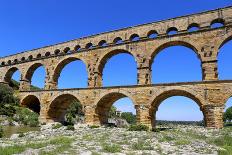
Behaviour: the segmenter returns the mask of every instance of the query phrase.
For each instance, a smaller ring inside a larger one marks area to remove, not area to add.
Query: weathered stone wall
[[[122,97],[130,97],[134,103],[136,109],[138,122],[149,125],[153,125],[155,119],[154,114],[158,109],[159,104],[166,98],[175,95],[182,95],[190,98],[197,102],[205,117],[206,126],[219,128],[222,127],[222,110],[226,100],[231,94],[231,83],[227,81],[218,81],[218,75],[217,58],[220,47],[232,38],[232,7],[228,7],[197,14],[151,23],[100,34],[50,46],[25,52],[2,58],[0,58],[0,83],[9,83],[14,72],[18,70],[21,72],[20,90],[21,90],[22,103],[29,101],[23,99],[30,94],[34,95],[39,99],[41,104],[40,117],[41,121],[48,121],[61,120],[64,113],[69,103],[65,98],[65,93],[74,96],[85,106],[86,120],[87,124],[102,124],[106,121],[109,109],[113,102]],[[188,83],[164,85],[151,85],[151,66],[157,54],[165,48],[176,45],[181,45],[189,48],[193,50],[201,63],[202,71],[202,81],[197,83]],[[129,87],[118,87],[102,88],[102,79],[104,66],[109,58],[120,53],[127,53],[133,56],[137,64],[137,86]],[[69,63],[76,60],[81,60],[85,64],[88,75],[88,89],[57,90],[58,80],[62,69]],[[31,79],[35,70],[42,65],[46,69],[45,87],[43,91],[34,92],[30,91],[30,87]],[[60,107],[50,106],[60,95],[64,95],[59,100]],[[209,27],[216,22],[223,24],[223,27],[215,28]],[[177,29],[178,33],[173,35],[168,35],[168,31]],[[198,31],[191,32],[187,31],[193,26],[198,27]],[[157,37],[153,38],[148,38],[151,33],[158,33]],[[122,38],[123,43],[115,43]],[[137,36],[139,40],[132,40]]]

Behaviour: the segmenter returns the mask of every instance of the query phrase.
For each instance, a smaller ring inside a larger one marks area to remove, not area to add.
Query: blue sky
[[[16,53],[22,51],[40,47],[81,37],[134,25],[185,15],[232,5],[232,0],[196,0],[192,1],[176,0],[142,0],[122,0],[112,1],[100,0],[96,1],[56,0],[41,0],[37,1],[25,0],[18,1],[9,0],[7,1],[0,1],[0,17],[1,21],[0,28],[0,56],[4,56]],[[201,73],[200,62],[193,51],[184,47],[176,46],[165,49],[157,55],[152,66],[152,81],[154,84],[159,83],[172,82],[201,81]],[[111,58],[107,63],[103,72],[103,86],[128,85],[136,84],[137,73],[136,64],[133,57],[127,54],[120,54]],[[163,102],[160,106],[157,115],[157,119],[178,120],[202,120],[202,114],[194,101],[184,97],[171,97]],[[67,65],[62,72],[59,81],[59,88],[87,87],[87,75],[84,64],[78,60]],[[220,79],[232,79],[232,69],[231,65],[232,51],[232,42],[230,41],[220,49],[219,60],[219,71]],[[130,99],[126,98],[118,100],[115,104],[121,111],[130,111],[135,112],[133,105]],[[32,84],[43,88],[44,82],[45,72],[43,68],[39,68],[35,73],[32,80]],[[14,75],[15,80],[19,78],[19,73]],[[231,106],[232,99],[226,104]]]

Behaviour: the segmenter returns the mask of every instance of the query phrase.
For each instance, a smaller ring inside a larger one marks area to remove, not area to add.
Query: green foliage
[[[116,113],[117,109],[115,106],[111,106],[111,108],[109,112],[109,118],[115,118],[116,117]]]
[[[93,125],[89,126],[89,128],[94,129],[94,128],[98,128],[100,127],[96,125]]]
[[[68,125],[67,128],[67,130],[71,130],[74,131],[75,129],[73,125]]]
[[[135,115],[131,112],[124,112],[121,114],[121,118],[126,120],[129,124],[135,124],[136,122],[136,115]]]
[[[131,131],[148,131],[149,129],[149,127],[145,125],[140,124],[138,125],[131,125],[128,130]]]
[[[79,103],[81,102],[75,101],[69,106],[69,108],[68,108],[65,116],[66,120],[66,123],[70,125],[73,125],[75,122],[77,116],[84,116],[84,113],[82,109],[83,109],[81,104]]]
[[[39,115],[37,113],[33,112],[26,108],[18,107],[16,107],[16,113],[18,117],[14,119],[16,120],[14,121],[18,121],[24,124],[24,125],[28,125],[32,127],[35,127],[39,125],[39,123],[38,119]]]
[[[18,105],[19,101],[18,103],[19,100],[14,96],[14,92],[12,88],[11,89],[8,85],[2,84],[0,84],[0,105],[2,108],[2,105],[9,104],[14,105]]]
[[[106,152],[112,153],[121,152],[122,148],[120,145],[114,144],[106,144],[105,142],[102,146],[103,150]]]
[[[231,122],[232,120],[232,107],[229,107],[224,114],[223,119],[225,120],[223,121],[227,121]]]
[[[2,138],[4,134],[4,132],[2,126],[0,126],[0,138]]]
[[[135,150],[153,150],[154,149],[151,145],[150,143],[140,140],[137,142],[132,144],[132,148]]]
[[[52,129],[57,129],[63,126],[61,125],[63,124],[58,124],[60,123],[56,124],[53,126],[52,125]]]

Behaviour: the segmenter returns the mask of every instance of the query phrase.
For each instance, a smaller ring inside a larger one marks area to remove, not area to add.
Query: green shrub
[[[16,109],[16,113],[18,116],[18,121],[25,125],[28,125],[32,127],[35,127],[39,125],[39,121],[38,119],[39,115],[37,113],[33,112],[26,108],[18,107]]]
[[[100,127],[96,125],[93,125],[89,126],[89,128],[94,129],[94,128],[98,128]]]
[[[124,112],[121,114],[121,118],[126,120],[129,124],[135,124],[136,122],[136,115],[135,115],[131,112]]]
[[[140,140],[137,142],[132,144],[132,148],[135,150],[152,150],[155,149],[151,146],[152,145],[144,141]]]
[[[24,137],[25,136],[23,132],[19,132],[18,135],[19,133],[19,137]]]
[[[68,125],[67,128],[67,130],[75,130],[74,126],[72,125]]]
[[[102,147],[105,152],[113,153],[120,152],[121,152],[122,149],[120,145],[112,144],[103,144]]]
[[[145,125],[140,124],[138,125],[131,125],[128,130],[131,131],[148,131],[149,129],[149,127]]]
[[[52,129],[57,129],[63,126],[61,125],[63,124],[54,124],[56,125],[52,126]]]

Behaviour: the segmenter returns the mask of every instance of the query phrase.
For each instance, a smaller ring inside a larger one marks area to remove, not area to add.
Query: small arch
[[[106,40],[101,40],[98,44],[98,46],[104,47],[108,45],[107,44]]]
[[[136,41],[140,40],[140,38],[138,34],[133,34],[131,35],[129,40],[132,41]]]
[[[54,52],[55,56],[56,55],[60,54],[60,50],[58,49],[57,48]]]
[[[14,80],[18,82],[19,82],[20,78],[20,74],[21,74],[20,70],[16,67],[13,67],[9,69],[6,73],[4,77],[4,81],[8,83],[10,87],[17,87],[18,90],[19,86],[17,83],[16,86],[13,80],[13,76],[15,73],[19,73],[17,79],[18,80]]]
[[[5,62],[2,62],[1,65],[4,66],[5,64]]]
[[[11,60],[8,60],[8,65],[11,65]]]
[[[178,29],[175,27],[171,27],[167,29],[167,34],[169,35],[173,35],[178,34]]]
[[[25,61],[25,57],[23,57],[22,56],[21,61]]]
[[[50,52],[46,52],[45,55],[45,57],[49,57],[51,55]]]
[[[118,37],[116,37],[113,41],[114,44],[122,44],[123,42],[122,38]]]
[[[40,108],[41,110],[40,106],[40,102],[38,98],[36,96],[32,95],[29,95],[25,97],[21,102],[21,104],[22,106],[27,108],[37,113],[38,114],[40,114]]]
[[[210,25],[211,28],[219,28],[224,26],[225,24],[225,23],[224,19],[220,18],[216,18],[218,19],[213,20]]]
[[[33,56],[31,54],[28,58],[28,60],[32,60],[33,58]]]
[[[51,121],[55,122],[59,122],[64,123],[65,121],[65,115],[68,108],[73,102],[80,102],[81,105],[80,99],[79,101],[74,95],[68,94],[63,94],[59,96],[54,99],[51,103],[49,107],[48,113],[48,117]]]
[[[76,52],[81,50],[81,46],[80,45],[76,45],[74,48],[74,52],[75,50]]]
[[[64,50],[63,49],[64,53],[72,53],[70,48],[68,47],[67,46]]]
[[[87,43],[85,47],[87,49],[92,49],[93,48],[93,44],[90,42],[91,43]]]
[[[158,34],[156,30],[152,30],[148,32],[147,37],[151,39],[157,38]]]
[[[14,59],[14,63],[17,63],[18,61],[18,59]]]
[[[37,54],[37,58],[41,58],[43,56],[41,54]]]
[[[199,29],[199,24],[195,23],[193,23],[189,25],[187,29],[189,33],[190,32],[194,32],[199,30],[200,28]]]

